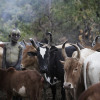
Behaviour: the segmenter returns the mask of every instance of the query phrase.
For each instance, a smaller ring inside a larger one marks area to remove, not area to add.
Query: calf
[[[75,58],[71,57],[68,57],[65,51],[65,46],[66,42],[65,42],[62,47],[62,54],[64,58],[65,61],[61,61],[64,66],[64,88],[69,90],[70,91],[72,96],[74,99],[75,100],[77,100],[78,96],[84,91],[84,84],[83,75],[82,71],[83,71],[82,67],[82,63],[80,59],[80,50],[78,46],[76,45],[72,45],[76,47],[78,54]]]
[[[39,100],[41,90],[43,86],[43,80],[44,80],[43,78],[38,71],[34,70],[32,70],[18,71],[16,70],[12,67],[8,69],[0,69],[0,90],[2,90],[6,92],[7,94],[7,100],[12,100],[13,95],[15,94],[19,95],[23,97],[27,97],[31,100]]]
[[[95,84],[91,86],[85,91],[81,94],[78,100],[100,100],[100,83],[96,83],[98,84]]]

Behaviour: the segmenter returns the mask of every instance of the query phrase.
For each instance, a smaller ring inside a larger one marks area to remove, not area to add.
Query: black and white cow
[[[30,40],[34,47],[35,46],[37,50],[37,56],[39,64],[40,70],[44,75],[46,80],[47,80],[48,84],[49,82],[52,90],[53,98],[53,100],[55,100],[56,90],[56,83],[58,79],[61,83],[61,88],[62,100],[65,100],[65,91],[63,87],[64,77],[64,71],[63,66],[60,61],[60,60],[64,60],[61,52],[61,48],[57,48],[56,46],[52,46],[48,48],[47,46],[41,47],[37,47],[37,46],[33,40],[31,38]],[[73,52],[77,50],[76,49],[74,46],[70,46],[66,47],[66,53],[67,53],[69,57],[71,57]],[[32,56],[32,52],[27,53]]]
[[[64,71],[63,66],[60,61],[60,60],[64,60],[64,59],[61,52],[61,48],[57,48],[56,46],[51,46],[49,53],[50,51],[49,55],[50,53],[49,61],[48,72],[48,76],[51,77],[50,82],[53,83],[53,81],[55,78],[59,80],[60,82],[61,80],[61,88],[62,100],[65,100],[65,91],[63,87],[64,77]],[[76,49],[74,46],[69,46],[65,48],[66,52],[67,53],[69,57],[71,57],[73,52],[77,50]],[[52,88],[55,88],[51,90],[53,90],[53,93],[54,98],[55,98],[56,92],[56,90],[54,90],[56,88],[55,84]]]

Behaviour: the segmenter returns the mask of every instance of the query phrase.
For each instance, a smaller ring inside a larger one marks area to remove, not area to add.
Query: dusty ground
[[[56,86],[56,90],[57,88],[56,92],[57,92],[56,96],[56,100],[61,100],[61,89],[60,84],[59,82]],[[52,95],[51,88],[47,88],[46,91],[46,100],[52,100]],[[44,100],[43,96],[42,99],[43,100]]]

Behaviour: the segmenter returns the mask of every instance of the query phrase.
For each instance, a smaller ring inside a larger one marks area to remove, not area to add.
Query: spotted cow
[[[16,70],[12,67],[11,67],[7,69],[0,69],[0,90],[5,91],[7,94],[7,100],[12,100],[13,95],[19,95],[23,97],[27,97],[31,100],[40,100],[39,97],[40,97],[40,93],[43,87],[43,83],[44,79],[39,72],[35,70],[31,70],[19,71]]]

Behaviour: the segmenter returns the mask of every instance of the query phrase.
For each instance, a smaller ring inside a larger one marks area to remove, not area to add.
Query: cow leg
[[[43,93],[44,91],[43,96],[44,100],[46,100],[46,90],[47,89],[43,88]]]
[[[66,99],[67,100],[74,100],[73,96],[74,98],[73,94],[73,91],[71,90],[65,89]]]
[[[13,100],[22,100],[22,97],[18,96],[13,96]]]
[[[13,95],[12,94],[11,92],[7,92],[7,100],[12,100]]]
[[[54,100],[55,100],[56,92],[56,85],[50,85],[52,91],[53,99]]]
[[[65,94],[65,89],[63,87],[63,82],[61,82],[61,96],[62,94],[61,100],[65,100],[66,99]]]
[[[76,94],[76,89],[74,87],[74,100],[78,100],[76,98],[77,95]]]

